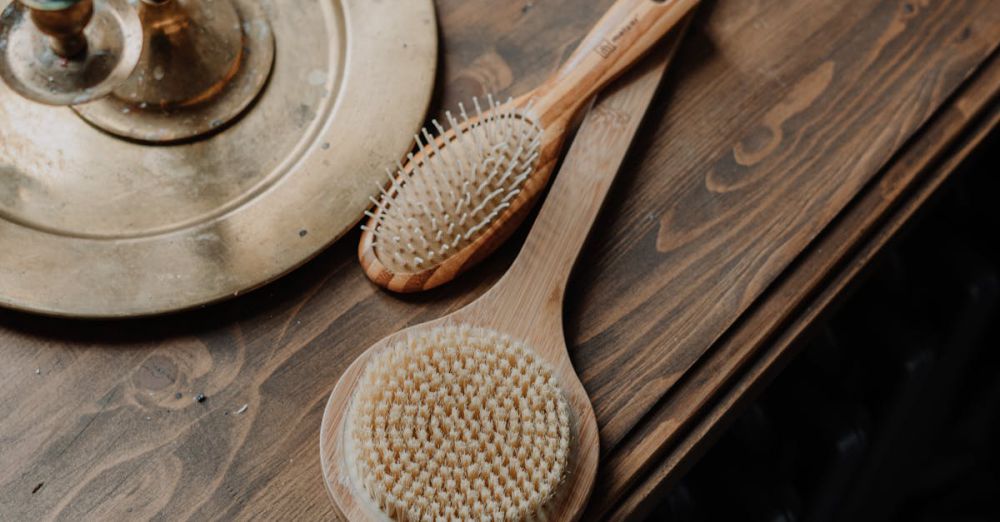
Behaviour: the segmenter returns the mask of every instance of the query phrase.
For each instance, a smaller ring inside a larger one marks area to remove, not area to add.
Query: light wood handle
[[[559,118],[572,115],[577,109],[639,59],[658,41],[665,35],[697,4],[699,0],[618,0],[598,22],[563,66],[543,85],[538,89],[535,102],[543,128]]]
[[[542,315],[561,314],[564,293],[573,265],[576,261],[665,71],[680,42],[684,30],[677,30],[655,54],[636,67],[625,77],[603,93],[586,117],[579,130],[520,254],[506,275],[493,289],[500,300],[510,296],[519,302],[522,310],[533,310]]]

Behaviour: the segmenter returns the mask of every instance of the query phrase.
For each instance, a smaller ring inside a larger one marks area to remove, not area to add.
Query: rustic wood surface
[[[651,469],[636,480],[626,494],[615,496],[627,483],[622,477],[604,476],[602,482],[609,485],[615,502],[591,503],[591,511],[609,520],[627,519],[652,508],[661,491],[702,452],[727,425],[726,419],[739,403],[748,402],[800,347],[810,328],[826,316],[886,245],[890,244],[966,159],[1000,123],[1000,58],[995,52],[976,79],[948,101],[916,138],[907,143],[874,184],[868,187],[797,261],[769,289],[767,298],[759,300],[701,361],[691,375],[698,377],[679,384],[617,450],[614,459],[604,463],[607,470],[635,469],[642,466],[641,457]]]
[[[705,0],[593,235],[572,284],[564,320],[571,357],[594,404],[601,437],[601,465],[590,517],[599,520],[619,506],[641,506],[648,476],[668,470],[692,443],[664,456],[680,429],[717,384],[675,398],[690,382],[713,381],[711,369],[726,361],[713,358],[740,329],[751,313],[761,331],[774,331],[816,286],[781,283],[800,258],[823,259],[825,245],[846,249],[833,255],[844,259],[865,230],[839,234],[834,245],[822,242],[824,232],[892,172],[905,144],[919,142],[926,125],[994,52],[1000,38],[1000,11],[993,0],[842,0]],[[510,264],[516,244],[453,284],[422,296],[399,298],[375,290],[356,265],[356,232],[283,280],[228,303],[170,317],[124,322],[73,322],[0,310],[0,519],[220,518],[320,519],[334,516],[321,475],[317,443],[323,407],[335,380],[366,347],[393,331],[437,317],[480,295]],[[438,2],[443,54],[437,108],[489,91],[515,96],[536,85],[555,69],[611,1],[545,0],[502,2],[447,0]],[[908,198],[909,191],[884,190],[886,200]]]

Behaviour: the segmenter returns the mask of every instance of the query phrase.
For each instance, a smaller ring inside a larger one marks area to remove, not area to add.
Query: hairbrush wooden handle
[[[582,123],[520,254],[507,274],[494,288],[499,300],[515,294],[525,310],[538,310],[540,314],[561,317],[562,300],[572,267],[579,255],[666,69],[680,43],[689,19],[655,53],[601,95]]]
[[[598,22],[567,61],[554,75],[535,91],[533,96],[536,110],[543,127],[562,117],[570,117],[577,109],[639,59],[666,34],[697,4],[699,0],[618,0]]]

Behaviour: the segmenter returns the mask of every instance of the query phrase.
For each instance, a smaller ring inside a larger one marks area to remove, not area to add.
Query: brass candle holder
[[[260,93],[268,79],[274,56],[274,40],[268,21],[255,2],[234,3],[230,0],[138,0],[134,7],[125,0],[100,0],[95,10],[94,0],[17,0],[0,17],[0,39],[9,42],[5,60],[0,61],[0,76],[16,91],[32,100],[53,105],[71,105],[80,116],[104,131],[130,139],[154,142],[167,142],[188,139],[209,133],[236,118]]]
[[[287,273],[355,226],[376,193],[384,168],[405,154],[424,117],[435,78],[437,36],[433,0],[0,0],[0,306],[73,317],[118,317],[163,313],[232,297]]]
[[[108,95],[132,73],[141,55],[142,29],[138,17],[125,0],[99,2],[96,9],[92,0],[22,0],[10,4],[0,15],[0,77],[13,90],[28,99],[52,105],[71,105],[85,103]]]

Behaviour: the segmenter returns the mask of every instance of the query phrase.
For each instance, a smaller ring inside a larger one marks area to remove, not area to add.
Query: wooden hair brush
[[[377,284],[396,292],[415,292],[429,289],[450,281],[499,247],[526,217],[546,185],[562,149],[571,121],[592,96],[634,63],[696,5],[698,0],[617,0],[562,67],[553,76],[531,92],[501,104],[487,95],[485,106],[475,99],[470,107],[459,105],[457,116],[446,112],[447,129],[435,120],[416,137],[418,151],[389,171],[389,180],[368,216],[359,247],[359,258],[368,277]]]

